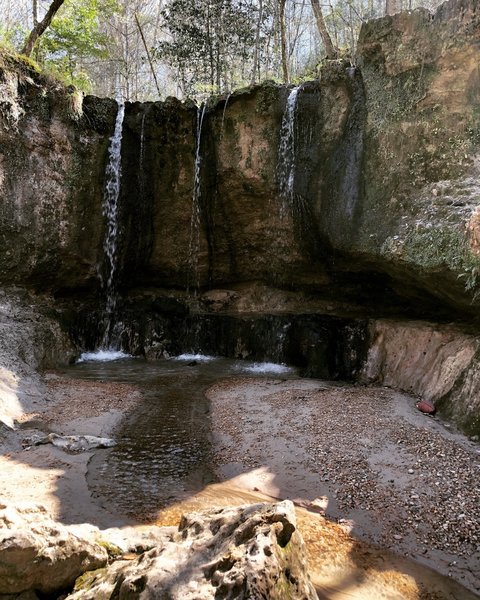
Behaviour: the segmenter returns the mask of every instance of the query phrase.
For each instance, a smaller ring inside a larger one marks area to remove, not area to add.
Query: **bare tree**
[[[31,56],[34,46],[38,39],[50,25],[55,15],[63,4],[65,0],[53,0],[53,1],[44,17],[41,21],[36,23],[29,35],[21,53],[27,56]]]
[[[286,0],[279,0],[279,24],[280,36],[281,52],[281,56],[283,80],[286,84],[289,80],[288,56],[287,51],[286,27],[285,18],[285,8]]]
[[[325,48],[326,56],[329,59],[335,59],[338,55],[338,51],[334,46],[331,39],[326,26],[319,0],[311,0],[312,7],[315,17],[317,25],[318,30]]]
[[[33,24],[34,28],[38,23],[38,1],[36,0],[32,0],[32,8]]]
[[[260,38],[261,28],[263,16],[263,0],[259,0],[258,5],[258,17],[255,38],[254,54],[252,71],[251,84],[252,86],[256,81],[257,74],[259,62],[260,42]]]

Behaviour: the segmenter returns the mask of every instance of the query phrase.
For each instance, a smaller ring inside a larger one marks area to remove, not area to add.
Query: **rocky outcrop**
[[[0,594],[12,594],[27,591],[37,591],[44,594],[58,592],[71,587],[77,578],[86,571],[106,566],[108,556],[107,551],[98,544],[93,544],[76,536],[65,527],[53,521],[42,507],[11,507],[0,505]]]
[[[59,324],[59,315],[51,301],[20,289],[0,290],[0,422],[10,428],[14,428],[14,422],[25,412],[34,412],[35,403],[43,397],[45,389],[37,370],[66,364],[75,356],[75,350],[66,331]]]
[[[272,600],[300,599],[305,600],[316,599],[317,595],[309,579],[305,561],[305,552],[303,542],[296,529],[296,522],[292,502],[286,501],[275,505],[258,505],[223,509],[206,513],[196,513],[183,517],[177,532],[170,540],[146,552],[133,561],[117,561],[107,568],[86,575],[77,581],[74,592],[68,597],[72,600],[95,600],[115,594],[132,598],[151,599],[167,596],[172,599],[191,600],[222,598],[230,599],[265,598]]]
[[[406,292],[414,286],[423,289],[445,304],[475,315],[478,309],[478,275],[480,265],[476,240],[479,168],[478,103],[480,96],[480,78],[477,55],[480,28],[477,2],[473,0],[449,0],[433,14],[423,9],[391,16],[365,24],[359,38],[359,62],[365,87],[367,116],[365,135],[365,190],[362,206],[362,220],[355,236],[344,240],[345,245],[403,284]]]
[[[451,420],[462,430],[473,435],[480,433],[479,354],[480,338],[464,333],[453,326],[440,326],[422,322],[400,322],[381,320],[370,323],[370,337],[371,341],[365,366],[360,376],[360,380],[400,389],[425,399],[439,410],[443,416]]]
[[[114,594],[142,599],[163,597],[198,600],[222,597],[242,599],[254,598],[313,600],[318,598],[309,578],[303,541],[296,528],[296,519],[293,505],[289,500],[276,504],[261,504],[214,510],[184,516],[178,528],[151,528],[101,531],[91,526],[63,526],[51,520],[42,507],[0,507],[0,594],[55,594],[71,590],[75,581],[75,589],[68,596],[71,600],[109,598]]]
[[[111,127],[115,118],[116,106],[114,101],[84,99],[76,92],[42,75],[29,63],[2,53],[0,63],[0,193],[2,205],[0,221],[0,240],[4,250],[0,257],[0,284],[18,284],[48,291],[67,290],[83,288],[97,282],[97,265],[101,260],[101,242],[103,230],[103,220],[101,204],[103,174],[105,170],[105,154]]]
[[[67,452],[76,453],[84,452],[99,448],[110,448],[116,445],[114,440],[110,438],[101,437],[89,435],[72,435],[68,436],[51,433],[45,436],[42,436],[28,440],[29,444],[40,445],[50,444]]]
[[[203,109],[170,98],[163,102],[126,104],[121,161],[123,174],[119,205],[117,308],[123,346],[131,351],[155,357],[182,350],[189,342],[188,325],[219,323],[217,341],[228,356],[254,355],[244,313],[268,319],[280,314],[297,323],[286,358],[295,355],[307,372],[321,376],[354,377],[368,344],[365,319],[417,319],[447,322],[453,319],[475,336],[478,326],[480,249],[478,182],[480,76],[477,61],[479,15],[475,0],[449,0],[433,15],[425,10],[396,14],[364,24],[359,38],[357,66],[330,60],[321,68],[320,79],[299,85],[288,128],[285,124],[291,88],[268,83],[212,100]],[[59,318],[81,348],[93,348],[98,342],[98,324],[104,304],[101,283],[105,223],[102,210],[105,165],[116,112],[115,101],[79,96],[44,77],[26,62],[2,54],[0,68],[0,194],[1,198],[0,235],[5,251],[0,257],[0,285],[16,284],[54,295]],[[454,401],[471,415],[478,409],[470,397],[477,385],[476,357],[460,370],[439,390],[409,368],[407,354],[401,374],[384,376],[393,354],[388,350],[370,380],[389,380],[435,401],[449,415]],[[293,166],[290,188],[282,184],[282,159]],[[311,313],[326,326],[304,325]],[[436,344],[433,340],[425,350],[427,356],[435,354]],[[372,357],[379,342],[373,325]],[[353,357],[348,360],[346,348],[351,341]],[[346,319],[355,320],[351,337]],[[422,348],[424,337],[420,326],[417,337]],[[195,157],[199,176],[195,192]],[[281,137],[290,130],[290,144]]]

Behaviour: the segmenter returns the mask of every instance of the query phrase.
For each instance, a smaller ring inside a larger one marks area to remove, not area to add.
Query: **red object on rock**
[[[421,400],[416,403],[416,405],[417,409],[426,414],[434,414],[436,410],[435,406],[431,403],[425,400]]]

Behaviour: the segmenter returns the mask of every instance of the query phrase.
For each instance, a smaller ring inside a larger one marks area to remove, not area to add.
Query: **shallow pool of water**
[[[198,355],[183,355],[172,359],[153,362],[138,359],[125,359],[109,361],[85,360],[68,369],[67,373],[76,378],[133,384],[143,396],[137,407],[124,418],[113,434],[117,444],[114,448],[97,452],[90,461],[87,478],[91,493],[98,503],[111,511],[145,520],[155,519],[159,509],[188,496],[216,479],[211,461],[211,433],[209,415],[209,403],[204,394],[205,390],[216,381],[225,377],[254,376],[296,377],[295,369],[270,363],[255,363]]]

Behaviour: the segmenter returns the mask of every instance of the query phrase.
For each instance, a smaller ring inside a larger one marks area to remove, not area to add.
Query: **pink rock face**
[[[431,403],[427,401],[423,400],[422,400],[416,403],[416,405],[417,409],[426,414],[434,414],[436,410],[435,406]]]

